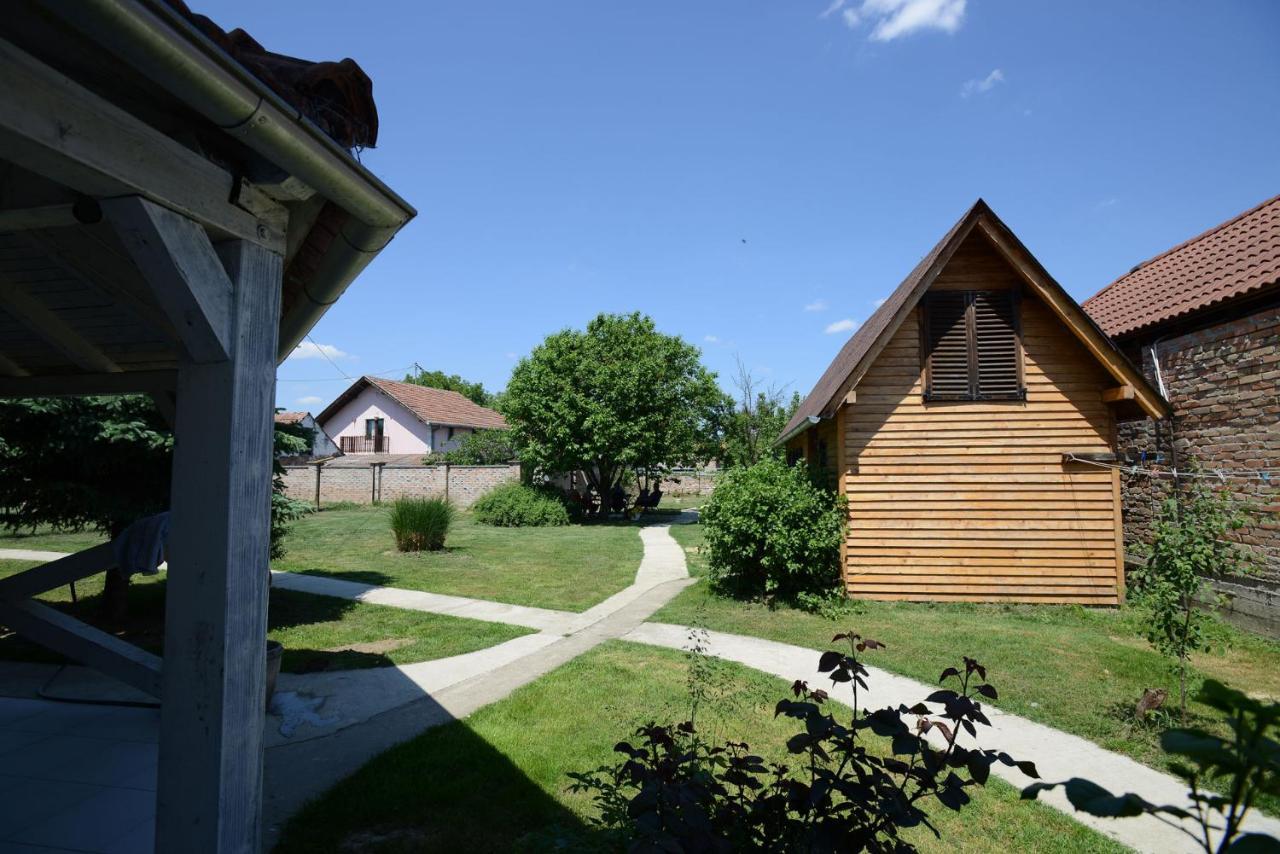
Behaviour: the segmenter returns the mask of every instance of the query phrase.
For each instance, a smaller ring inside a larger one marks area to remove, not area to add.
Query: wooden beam
[[[0,113],[0,148],[5,158],[34,173],[49,177],[93,198],[140,194],[228,235],[281,251],[285,236],[279,228],[230,203],[236,181],[220,167],[7,42],[0,39]]]
[[[1152,418],[1163,418],[1167,413],[1167,405],[1154,392],[1150,392],[1145,380],[1133,365],[1116,350],[1109,340],[1092,323],[1082,309],[1064,292],[1060,286],[1045,274],[1029,253],[1010,242],[997,226],[985,216],[980,218],[980,227],[985,235],[1037,294],[1072,331],[1091,353],[1118,382],[1134,386],[1136,400]]]
[[[0,601],[13,601],[29,598],[60,586],[104,571],[116,565],[112,543],[105,543],[7,577],[0,580]]]
[[[156,300],[181,338],[188,360],[198,363],[225,361],[228,357],[231,333],[231,283],[203,228],[192,220],[138,196],[103,201],[103,210],[138,267]]]
[[[0,275],[0,307],[45,340],[77,366],[87,371],[103,373],[116,373],[123,370],[95,345],[85,339],[52,311],[27,293],[24,287]]]
[[[161,679],[161,659],[108,633],[98,630],[40,602],[27,600],[19,602],[0,602],[0,623],[39,644],[85,664],[155,697],[160,697]]]
[[[165,658],[183,665],[165,668],[162,698],[156,847],[157,851],[256,852],[260,848],[267,597],[268,592],[273,399],[282,269],[281,256],[243,241],[217,247],[234,287],[229,361],[209,363],[183,362],[179,374],[171,498],[171,522],[165,630]]]
[[[176,386],[178,372],[171,370],[151,370],[147,371],[127,371],[105,374],[51,375],[30,375],[19,377],[0,377],[0,397],[22,397],[146,393],[158,391],[172,391]]]
[[[856,389],[850,389],[844,397],[843,403],[847,405],[851,405],[856,403],[857,397]]]
[[[1127,383],[1119,386],[1108,389],[1102,391],[1101,396],[1102,401],[1106,403],[1111,403],[1134,400],[1136,392],[1135,387]]]
[[[68,227],[78,225],[78,220],[73,211],[73,204],[67,203],[20,209],[0,210],[0,232],[17,232],[35,229]]]

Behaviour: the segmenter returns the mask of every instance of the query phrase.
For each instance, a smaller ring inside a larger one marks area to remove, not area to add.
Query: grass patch
[[[446,657],[486,648],[530,632],[521,627],[423,613],[273,588],[270,595],[268,637],[285,645],[282,669],[287,672],[358,669],[408,663]],[[77,582],[78,602],[73,603],[66,585],[38,597],[63,611],[159,655],[163,646],[164,576],[135,576],[131,586],[128,618],[123,625],[106,625],[101,618],[102,574]],[[0,659],[62,663],[66,659],[0,627]],[[0,561],[0,578],[37,564],[17,561]]]
[[[107,540],[106,535],[96,531],[69,532],[59,531],[46,526],[39,526],[34,531],[6,532],[0,533],[0,549],[21,549],[65,552],[69,553],[83,550],[101,544]]]
[[[686,657],[681,653],[611,641],[468,718],[432,730],[381,755],[307,807],[289,822],[276,849],[279,854],[318,851],[411,851],[608,850],[607,841],[586,824],[595,807],[586,795],[569,795],[567,773],[615,762],[612,746],[649,720],[681,720],[688,714]],[[940,807],[934,814],[945,836],[937,843],[927,831],[910,837],[926,851],[983,852],[1000,849],[1045,852],[1110,852],[1124,849],[1043,804],[1020,802],[1014,789],[997,781],[983,791],[972,791],[976,803],[959,816]],[[796,722],[773,719],[774,704],[789,692],[786,682],[737,665],[718,664],[727,689],[722,700],[699,709],[701,725],[718,739],[743,738],[768,758],[783,758],[785,739],[795,733]]]
[[[458,513],[444,550],[436,552],[400,553],[395,550],[386,507],[362,507],[355,509],[323,510],[295,522],[286,540],[286,556],[274,563],[276,569],[344,578],[355,581],[553,609],[583,611],[632,583],[642,556],[642,546],[636,525],[600,523],[543,528],[501,528],[477,523],[470,513]]]
[[[1142,634],[1141,613],[1135,608],[1093,610],[1069,606],[934,604],[858,601],[838,620],[784,606],[773,607],[715,596],[705,583],[689,587],[650,619],[659,622],[702,625],[709,629],[760,637],[817,649],[824,649],[837,625],[884,642],[889,650],[868,663],[931,684],[964,653],[986,664],[1000,693],[1000,708],[1077,735],[1154,767],[1170,767],[1159,745],[1161,726],[1136,722],[1132,709],[1146,688],[1177,686],[1169,662],[1149,648]],[[1210,623],[1214,651],[1192,657],[1191,685],[1213,677],[1259,697],[1280,698],[1280,643],[1242,632],[1215,618]],[[672,526],[671,533],[685,549],[691,575],[706,575],[701,525]],[[1211,709],[1192,702],[1189,723],[1226,733]],[[1280,814],[1280,799],[1271,796],[1261,805],[1266,812]],[[1169,708],[1174,708],[1176,690],[1171,690]]]
[[[671,509],[680,510],[700,507],[708,501],[710,495],[670,495],[664,494],[660,500],[658,505],[659,509]]]

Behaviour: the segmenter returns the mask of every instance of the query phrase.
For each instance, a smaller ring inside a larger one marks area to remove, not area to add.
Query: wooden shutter
[[[931,292],[925,301],[923,342],[925,346],[926,400],[1020,399],[1024,397],[1018,317],[1018,294],[1016,290],[1000,291],[956,291]]]
[[[1019,350],[1017,291],[973,291],[972,309],[973,315],[974,347],[977,358],[977,397],[985,399],[1016,399],[1022,396],[1021,360]]]
[[[925,304],[926,348],[926,399],[972,399],[972,386],[970,371],[970,347],[968,329],[968,313],[969,291],[940,291],[929,294]]]

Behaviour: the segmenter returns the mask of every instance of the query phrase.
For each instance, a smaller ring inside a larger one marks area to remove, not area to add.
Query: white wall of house
[[[432,447],[436,449],[436,453],[443,453],[455,449],[460,443],[465,435],[474,432],[472,428],[464,427],[432,426]]]
[[[311,453],[312,458],[322,458],[336,455],[339,450],[337,443],[321,428],[309,413],[299,422],[304,426],[314,431]]]
[[[395,454],[419,453],[426,454],[431,453],[433,448],[433,430],[394,399],[372,387],[367,387],[320,426],[341,446],[341,437],[364,437],[366,433],[366,420],[372,418],[384,418],[384,434],[389,440],[389,452]]]

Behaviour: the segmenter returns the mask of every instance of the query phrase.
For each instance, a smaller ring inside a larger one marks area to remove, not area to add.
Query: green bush
[[[478,499],[471,508],[479,522],[502,527],[535,527],[568,525],[570,521],[569,512],[560,498],[549,491],[523,485],[519,483],[508,483],[497,488]]]
[[[400,498],[393,503],[390,515],[391,527],[395,537],[397,549],[403,551],[441,550],[444,546],[447,534],[455,514],[455,509],[449,502],[441,498]]]
[[[793,599],[803,594],[826,594],[839,583],[839,549],[845,530],[845,508],[843,499],[813,485],[802,465],[789,467],[777,459],[767,458],[749,467],[725,471],[700,516],[706,535],[706,549],[712,582],[720,589],[737,596],[751,597],[772,596]]]

